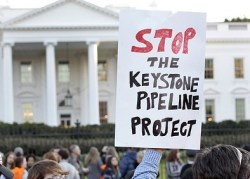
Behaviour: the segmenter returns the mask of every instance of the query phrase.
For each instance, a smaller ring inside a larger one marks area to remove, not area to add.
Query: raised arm
[[[157,178],[158,170],[160,162],[162,155],[163,150],[159,149],[148,149],[150,150],[146,150],[142,161],[136,169],[134,175],[132,179],[155,179]]]

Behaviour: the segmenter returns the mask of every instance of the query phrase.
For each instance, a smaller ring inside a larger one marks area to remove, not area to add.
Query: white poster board
[[[120,147],[166,148],[193,149],[200,149],[201,124],[203,113],[203,86],[204,76],[205,54],[206,15],[203,13],[183,12],[179,12],[172,14],[170,12],[158,11],[123,10],[120,14],[120,19],[118,49],[118,68],[117,85],[115,146]]]

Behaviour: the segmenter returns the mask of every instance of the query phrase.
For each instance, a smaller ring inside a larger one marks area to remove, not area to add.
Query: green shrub
[[[43,124],[17,124],[9,125],[11,124],[0,123],[0,134],[1,136],[0,151],[5,153],[12,150],[17,146],[23,147],[26,152],[31,150],[35,150],[37,155],[41,155],[46,152],[52,148],[60,146],[68,147],[72,144],[76,144],[80,145],[83,153],[87,153],[90,147],[93,146],[97,147],[99,150],[105,145],[114,145],[115,125],[113,124],[103,124],[99,126],[97,125],[82,126],[78,128],[74,127],[69,128],[65,128],[61,126],[57,127],[50,127]],[[201,146],[206,147],[218,144],[229,144],[237,146],[240,146],[250,141],[250,121],[242,121],[238,123],[230,120],[226,120],[218,123],[214,122],[210,122],[202,125],[202,131]],[[118,148],[118,151],[124,151],[124,148]]]

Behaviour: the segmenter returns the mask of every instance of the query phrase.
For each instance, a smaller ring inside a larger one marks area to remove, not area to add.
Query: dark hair
[[[22,165],[24,161],[24,157],[20,156],[18,157],[16,157],[15,160],[15,167],[22,168]]]
[[[199,179],[215,179],[219,178],[242,179],[248,179],[250,176],[250,167],[249,163],[250,161],[250,157],[249,153],[242,149],[237,149],[236,147],[229,145],[218,145],[213,147],[204,149],[202,152],[198,154],[195,162],[193,166],[193,172],[194,178]]]
[[[181,176],[181,179],[193,179],[193,176],[192,167],[190,167],[186,169]]]
[[[112,163],[112,159],[115,158],[117,159],[118,162],[118,160],[116,156],[108,156],[106,160],[106,164],[105,171],[110,170],[112,170],[115,174],[117,172],[118,168],[117,167],[119,166],[113,166]]]
[[[68,175],[68,172],[65,172],[59,165],[59,164],[54,161],[50,160],[44,160],[39,162],[38,162],[33,165],[30,169],[28,175],[28,179],[44,179],[45,175],[49,174],[58,175]]]
[[[27,155],[26,158],[27,162],[29,158],[33,158],[35,162],[36,160],[36,159],[35,155],[31,154]]]
[[[9,156],[12,155],[14,156],[14,158],[13,162],[10,167],[10,169],[16,168],[15,167],[15,161],[14,163],[15,159],[15,153],[11,151],[12,152],[8,152],[4,157],[3,160],[3,164],[6,168],[7,166],[7,161]]]
[[[186,150],[186,153],[187,157],[191,158],[195,158],[195,157],[199,151],[200,150]]]
[[[58,152],[58,153],[61,157],[63,159],[68,159],[69,155],[69,153],[67,149],[65,148],[61,148]]]
[[[112,164],[112,158],[116,156],[108,156],[108,158],[106,160],[106,168],[112,168],[113,169],[114,168]]]
[[[126,175],[124,179],[132,179],[135,172],[135,170],[130,170],[132,171],[129,171]]]
[[[177,156],[178,150],[176,149],[172,149],[174,150],[170,150],[170,152],[167,158],[168,163],[169,162],[173,162],[178,160]]]
[[[242,147],[243,149],[249,152],[250,152],[250,144],[244,144]]]

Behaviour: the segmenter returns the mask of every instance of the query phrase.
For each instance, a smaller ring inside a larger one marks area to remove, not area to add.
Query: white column
[[[57,105],[56,86],[56,72],[55,67],[56,69],[55,62],[55,45],[57,45],[57,43],[55,42],[45,42],[44,44],[46,47],[46,85],[47,83],[46,90],[46,94],[47,100],[46,104],[47,112],[47,125],[52,126],[56,126],[58,125],[57,112]]]
[[[13,68],[12,49],[13,43],[4,43],[3,46],[3,84],[4,102],[4,122],[9,123],[13,123],[14,121],[14,99],[13,94],[14,96],[13,89]]]
[[[80,119],[81,125],[87,125],[89,123],[88,118],[89,120],[88,113],[88,93],[88,74],[87,59],[81,56],[80,63],[80,82],[80,88],[81,94],[80,92],[81,98],[81,117]]]
[[[100,124],[99,119],[99,102],[98,83],[97,67],[98,61],[98,43],[96,42],[87,42],[88,46],[88,88],[89,100],[89,124],[95,124],[99,125]]]
[[[1,100],[0,101],[0,121],[5,122],[2,120],[4,120],[3,105],[4,107],[3,102],[4,102],[3,87],[3,47],[1,43],[0,45],[0,99],[3,99]]]

